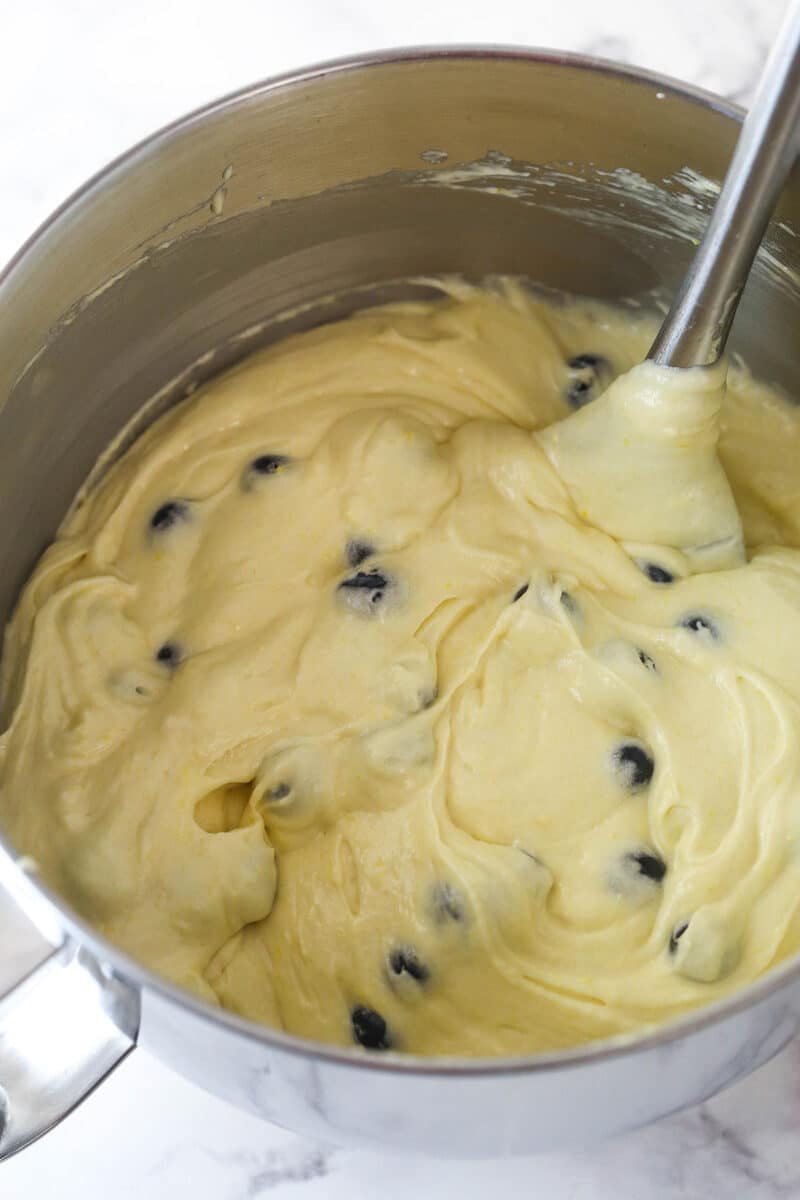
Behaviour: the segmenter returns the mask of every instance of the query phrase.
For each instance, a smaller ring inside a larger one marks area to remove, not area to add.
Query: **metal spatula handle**
[[[744,123],[723,186],[698,250],[647,357],[660,365],[676,367],[711,365],[721,357],[751,266],[780,193],[800,147],[800,0],[792,0],[760,79],[753,105]]]

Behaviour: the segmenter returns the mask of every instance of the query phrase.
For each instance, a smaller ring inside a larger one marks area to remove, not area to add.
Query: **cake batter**
[[[443,300],[386,306],[290,339],[244,361],[158,421],[72,511],[27,584],[5,638],[2,690],[6,729],[0,741],[0,817],[7,834],[78,911],[133,956],[211,1001],[297,1035],[374,1051],[497,1056],[557,1048],[643,1028],[741,987],[800,946],[800,415],[786,399],[733,369],[680,373],[642,365],[654,322],[587,302],[554,304],[508,281],[492,290],[448,283]]]

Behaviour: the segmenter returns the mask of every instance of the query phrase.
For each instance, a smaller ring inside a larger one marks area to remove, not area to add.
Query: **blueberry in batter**
[[[391,1044],[386,1021],[380,1014],[367,1006],[357,1005],[352,1009],[351,1020],[353,1039],[358,1045],[371,1050],[385,1050],[390,1048]]]
[[[164,533],[183,522],[187,522],[190,518],[190,508],[186,502],[181,500],[172,500],[162,505],[155,511],[150,520],[150,529],[155,533],[160,534]]]

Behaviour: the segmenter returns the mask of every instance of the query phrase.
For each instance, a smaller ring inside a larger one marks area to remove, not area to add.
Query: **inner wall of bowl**
[[[714,194],[684,168],[719,179],[736,133],[735,123],[714,110],[651,84],[553,62],[466,57],[378,65],[323,76],[245,98],[156,142],[88,194],[25,255],[3,285],[12,318],[0,330],[0,514],[6,530],[0,620],[6,619],[22,584],[97,459],[151,396],[148,420],[191,387],[265,341],[405,291],[392,283],[412,276],[459,272],[475,278],[498,272],[526,276],[549,288],[648,305],[671,292],[688,262]],[[800,266],[792,234],[776,227],[772,248],[747,291],[733,345],[757,372],[800,394],[793,347],[800,302],[792,271]],[[787,221],[800,209],[800,187],[794,185],[784,206]],[[291,321],[274,321],[289,309]]]

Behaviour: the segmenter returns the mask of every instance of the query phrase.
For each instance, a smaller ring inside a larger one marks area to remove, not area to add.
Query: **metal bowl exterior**
[[[643,302],[674,287],[691,255],[692,242],[675,223],[666,233],[654,222],[651,198],[635,179],[661,186],[686,168],[719,180],[737,134],[737,111],[664,79],[585,59],[534,52],[451,49],[387,55],[331,65],[251,89],[180,121],[117,161],[64,206],[11,263],[0,283],[0,513],[6,535],[0,613],[6,617],[30,569],[97,458],[147,399],[163,389],[149,416],[260,341],[397,291],[396,280],[445,271],[524,273],[554,288]],[[107,944],[20,869],[9,846],[0,855],[0,880],[52,940],[67,939],[60,956],[90,972],[106,1015],[133,1040],[212,1092],[279,1124],[312,1136],[451,1156],[523,1153],[595,1140],[634,1127],[711,1095],[773,1055],[800,1026],[800,965],[792,963],[739,995],[639,1039],[527,1059],[480,1062],[379,1057],[308,1044],[217,1011],[159,980]],[[800,298],[793,281],[800,257],[788,238],[781,273],[762,263],[742,308],[733,345],[760,371],[796,388],[800,370],[793,350]],[[521,164],[548,165],[548,191],[496,185]],[[794,177],[782,200],[781,221],[800,228],[800,186]],[[4,1038],[8,1050],[0,974],[0,1152],[2,1156]],[[17,1093],[39,1085],[16,1054]],[[636,175],[627,191],[608,184],[621,166]],[[292,322],[262,325],[287,309],[297,310]],[[336,292],[350,297],[321,306],[314,301]],[[478,160],[482,173],[452,171]]]
[[[238,1106],[285,1127],[323,1140],[449,1157],[485,1157],[529,1154],[561,1147],[576,1147],[639,1127],[709,1097],[768,1060],[799,1030],[800,986],[796,983],[711,1024],[611,1051],[606,1047],[574,1057],[556,1055],[552,1061],[473,1065],[469,1070],[418,1062],[401,1066],[382,1061],[366,1064],[353,1055],[323,1058],[312,1049],[299,1053],[256,1039],[237,1038],[213,1020],[179,1009],[154,992],[144,993],[140,1043],[191,1079]]]

